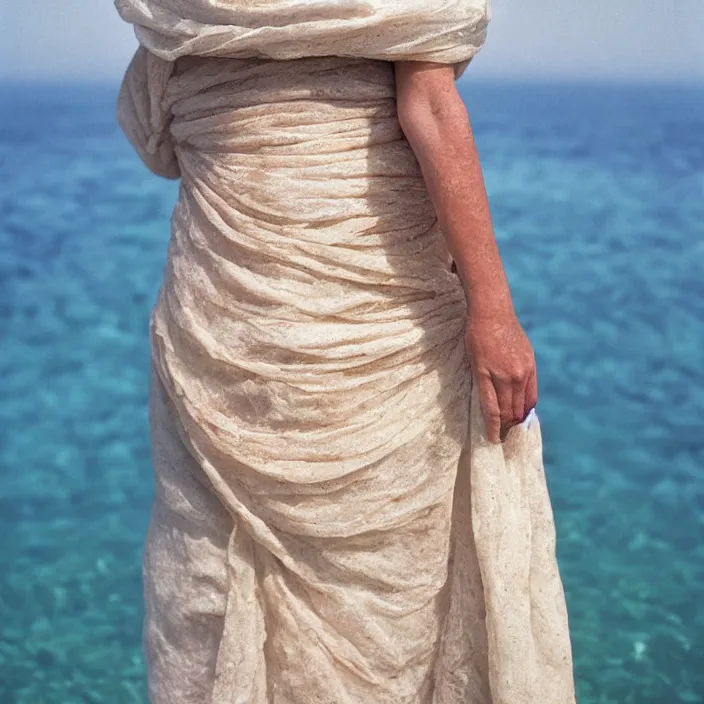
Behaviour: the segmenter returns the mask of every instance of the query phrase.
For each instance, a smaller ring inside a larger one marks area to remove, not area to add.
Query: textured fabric
[[[490,13],[489,0],[114,0],[122,19],[134,24],[140,44],[162,59],[171,60],[186,55],[244,58],[256,57],[285,60],[318,56],[341,56],[387,60],[418,60],[450,63],[467,62],[484,44]]]
[[[398,124],[392,60],[424,59],[462,65],[482,44],[489,10],[484,2],[349,2],[117,0],[123,18],[136,23],[142,44],[125,76],[118,107],[119,122],[149,168],[165,177],[181,177],[164,280],[151,320],[153,369],[151,415],[157,494],[145,554],[145,643],[153,704],[568,704],[575,701],[565,599],[556,563],[553,518],[543,470],[539,423],[512,429],[503,445],[488,444],[463,345],[465,302],[416,159]]]

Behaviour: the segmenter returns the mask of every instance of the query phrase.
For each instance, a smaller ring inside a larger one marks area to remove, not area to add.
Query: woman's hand
[[[535,359],[533,348],[517,318],[513,312],[500,315],[472,315],[470,311],[465,332],[465,345],[472,367],[475,382],[478,386],[481,407],[485,418],[489,442],[496,443],[503,441],[511,427],[523,421],[529,412],[537,404],[537,379]]]

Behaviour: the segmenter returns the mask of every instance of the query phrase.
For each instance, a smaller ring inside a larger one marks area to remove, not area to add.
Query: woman
[[[154,173],[181,180],[163,284],[152,315],[151,421],[157,492],[145,553],[145,637],[151,701],[157,704],[460,704],[566,704],[574,700],[567,616],[555,555],[553,520],[543,472],[539,425],[529,414],[537,399],[533,351],[515,316],[491,227],[487,200],[467,115],[454,84],[483,42],[490,12],[486,0],[189,0],[116,0],[123,19],[135,24],[140,46],[126,74],[119,99],[118,120],[136,149]]]

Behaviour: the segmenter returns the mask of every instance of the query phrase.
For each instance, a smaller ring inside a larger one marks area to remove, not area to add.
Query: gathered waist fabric
[[[463,346],[464,298],[458,278],[450,271],[450,258],[415,157],[401,131],[396,113],[392,64],[380,61],[332,58],[285,61],[190,59],[170,81],[171,135],[183,178],[174,214],[165,279],[153,317],[154,358],[159,374],[173,396],[181,397],[182,409],[209,434],[209,442],[272,478],[304,483],[339,478],[398,447],[450,404],[469,412],[469,380]],[[292,442],[306,444],[300,461],[292,451]]]

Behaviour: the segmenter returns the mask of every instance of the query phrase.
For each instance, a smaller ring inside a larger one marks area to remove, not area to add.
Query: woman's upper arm
[[[398,118],[404,130],[413,128],[416,123],[425,122],[429,119],[456,119],[466,115],[466,109],[456,87],[454,66],[450,64],[412,61],[399,61],[394,64],[396,87],[396,97]]]

